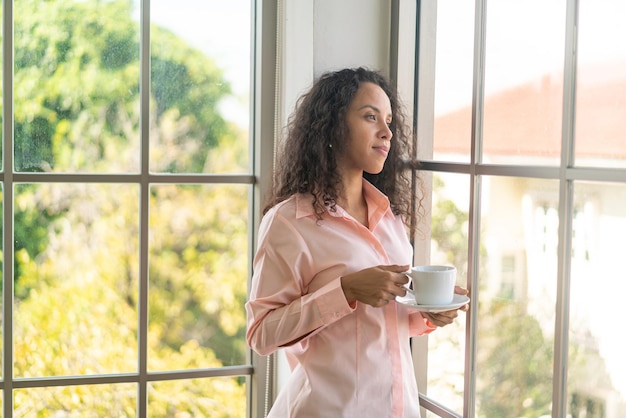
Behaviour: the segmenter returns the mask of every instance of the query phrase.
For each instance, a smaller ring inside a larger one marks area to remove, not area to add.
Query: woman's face
[[[372,174],[377,174],[382,170],[389,151],[392,134],[389,128],[392,118],[390,100],[384,91],[375,83],[362,83],[346,113],[346,122],[348,134],[346,140],[345,154],[338,159],[339,168],[345,175],[350,173],[362,175],[363,171]]]

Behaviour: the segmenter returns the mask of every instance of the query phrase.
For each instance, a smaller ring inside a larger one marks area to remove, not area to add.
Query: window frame
[[[222,377],[246,377],[247,417],[260,418],[271,392],[266,392],[266,388],[271,386],[271,375],[267,373],[272,363],[268,359],[248,352],[245,364],[225,367],[156,372],[148,371],[147,360],[149,217],[150,186],[154,184],[241,184],[250,186],[248,223],[249,227],[249,261],[254,253],[255,233],[258,227],[261,201],[269,188],[271,179],[266,173],[271,172],[273,163],[274,95],[276,55],[276,0],[250,0],[251,13],[250,136],[250,169],[248,173],[231,175],[207,174],[162,174],[150,172],[149,165],[150,40],[150,0],[141,0],[139,31],[141,40],[140,59],[141,154],[140,171],[134,174],[105,174],[23,173],[14,171],[13,123],[13,1],[4,0],[2,13],[3,90],[2,101],[3,169],[0,173],[0,182],[2,186],[3,242],[3,279],[2,310],[3,322],[2,349],[2,417],[12,417],[14,412],[14,389],[19,389],[106,384],[133,383],[137,385],[137,417],[148,417],[148,383],[160,381]],[[14,304],[13,263],[5,261],[14,259],[13,244],[13,186],[20,183],[59,183],[130,183],[139,185],[140,221],[140,236],[138,308],[138,360],[137,371],[132,373],[114,373],[102,375],[14,378],[13,314]],[[251,260],[247,269],[251,271]]]
[[[556,166],[540,166],[505,164],[486,164],[482,162],[482,130],[484,95],[486,22],[487,0],[475,0],[472,112],[472,126],[469,164],[429,160],[421,160],[421,170],[430,173],[453,173],[469,175],[470,185],[467,288],[471,291],[473,301],[467,314],[465,341],[465,372],[463,410],[460,414],[420,393],[420,403],[424,408],[445,418],[464,417],[474,417],[476,404],[476,347],[478,326],[478,305],[480,298],[478,290],[482,177],[487,176],[498,176],[557,180],[559,184],[558,216],[560,220],[558,230],[558,259],[553,377],[552,417],[565,417],[567,412],[567,376],[570,288],[572,255],[573,223],[575,212],[573,197],[574,183],[580,181],[626,183],[626,170],[619,168],[600,168],[576,166],[574,152],[576,100],[576,61],[579,2],[575,0],[566,0],[566,20],[564,72],[562,110],[563,108],[560,164]],[[415,58],[414,101],[415,108],[413,126],[419,141],[418,146],[432,153],[434,110],[434,66],[436,47],[435,43],[437,3],[418,1],[416,38],[414,53]],[[420,367],[416,367],[417,377],[423,388],[427,379],[427,362],[419,359],[428,354],[428,346],[426,337],[414,343],[414,355]],[[415,252],[428,251],[429,243],[422,242]],[[427,190],[427,195],[433,191]]]

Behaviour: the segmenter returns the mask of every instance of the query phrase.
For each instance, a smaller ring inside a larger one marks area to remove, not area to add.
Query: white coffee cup
[[[454,291],[456,280],[456,268],[452,266],[438,265],[426,265],[422,266],[415,266],[407,273],[410,277],[413,283],[413,289],[417,305],[446,305],[452,303],[454,296]]]

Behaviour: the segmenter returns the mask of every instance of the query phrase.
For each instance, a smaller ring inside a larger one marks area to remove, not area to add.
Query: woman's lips
[[[389,152],[389,148],[385,146],[380,146],[378,147],[374,147],[375,150],[382,155],[386,157],[387,156]]]

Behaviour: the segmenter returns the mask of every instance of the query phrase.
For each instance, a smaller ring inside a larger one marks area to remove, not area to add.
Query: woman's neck
[[[363,192],[363,180],[361,175],[359,178],[353,177],[349,179],[344,178],[342,185],[342,189],[337,203],[347,212],[358,221],[365,226],[368,227],[368,213],[367,204]]]

